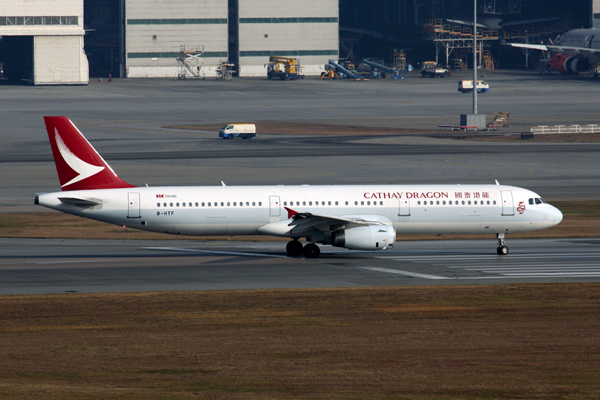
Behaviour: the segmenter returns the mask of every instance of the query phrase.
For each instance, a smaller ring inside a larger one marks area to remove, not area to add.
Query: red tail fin
[[[49,117],[44,117],[61,186],[63,191],[78,190],[101,189],[135,187],[120,179],[110,167],[68,118],[59,116]]]

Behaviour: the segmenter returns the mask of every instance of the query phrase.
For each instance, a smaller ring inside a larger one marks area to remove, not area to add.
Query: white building
[[[306,75],[319,75],[323,70],[324,65],[331,59],[337,60],[339,44],[339,24],[338,19],[339,9],[337,0],[305,0],[301,1],[277,0],[239,0],[239,58],[240,76],[266,76],[266,65],[270,55],[277,56],[298,57]]]
[[[176,59],[179,55],[182,47],[188,50],[200,47],[204,52],[201,56],[205,70],[214,71],[220,60],[227,61],[228,55],[228,4],[226,0],[174,0],[167,2],[156,0],[126,0],[126,77],[176,77],[178,72]]]
[[[178,68],[176,61],[181,45],[188,49],[201,46],[204,52],[201,57],[206,75],[214,76],[214,71],[220,60],[235,64],[239,69],[240,76],[266,76],[266,65],[271,55],[298,57],[307,75],[319,75],[329,59],[338,59],[338,0],[306,0],[300,1],[278,0],[174,0],[167,2],[152,0],[126,0],[126,68],[128,77],[176,77]]]
[[[3,69],[5,77],[15,81],[25,80],[37,85],[50,84],[87,84],[89,79],[87,58],[83,50],[84,45],[83,12],[83,0],[42,1],[4,0],[0,2],[0,36],[2,40]]]

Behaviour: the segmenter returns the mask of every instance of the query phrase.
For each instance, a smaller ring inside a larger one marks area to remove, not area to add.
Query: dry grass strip
[[[117,399],[414,399],[600,399],[600,284],[493,285],[290,290],[138,293],[0,296],[0,399]]]

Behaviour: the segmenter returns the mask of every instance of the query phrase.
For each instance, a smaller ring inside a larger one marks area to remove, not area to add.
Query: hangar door
[[[14,83],[29,82],[33,81],[33,36],[2,36],[0,42],[0,60],[3,64],[4,76],[10,81]]]

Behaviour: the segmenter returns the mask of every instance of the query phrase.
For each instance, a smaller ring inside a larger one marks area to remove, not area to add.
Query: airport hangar
[[[167,2],[156,0],[64,0],[57,2],[46,0],[5,0],[0,3],[0,61],[3,65],[4,77],[12,81],[36,84],[86,84],[90,77],[176,77],[178,72],[176,59],[182,49],[196,51],[210,76],[222,60],[233,64],[238,76],[265,76],[269,55],[300,57],[306,75],[319,75],[329,59],[374,57],[391,64],[395,49],[405,49],[414,62],[440,56],[439,52],[454,53],[454,61],[467,60],[469,27],[452,25],[448,20],[472,18],[473,0],[332,0],[175,0]],[[569,29],[595,26],[600,28],[600,0],[478,0],[478,18],[504,22],[505,26],[491,26],[483,29],[483,44],[502,65],[518,65],[525,58],[519,49],[508,49],[500,44],[505,40],[533,43],[549,39]]]

